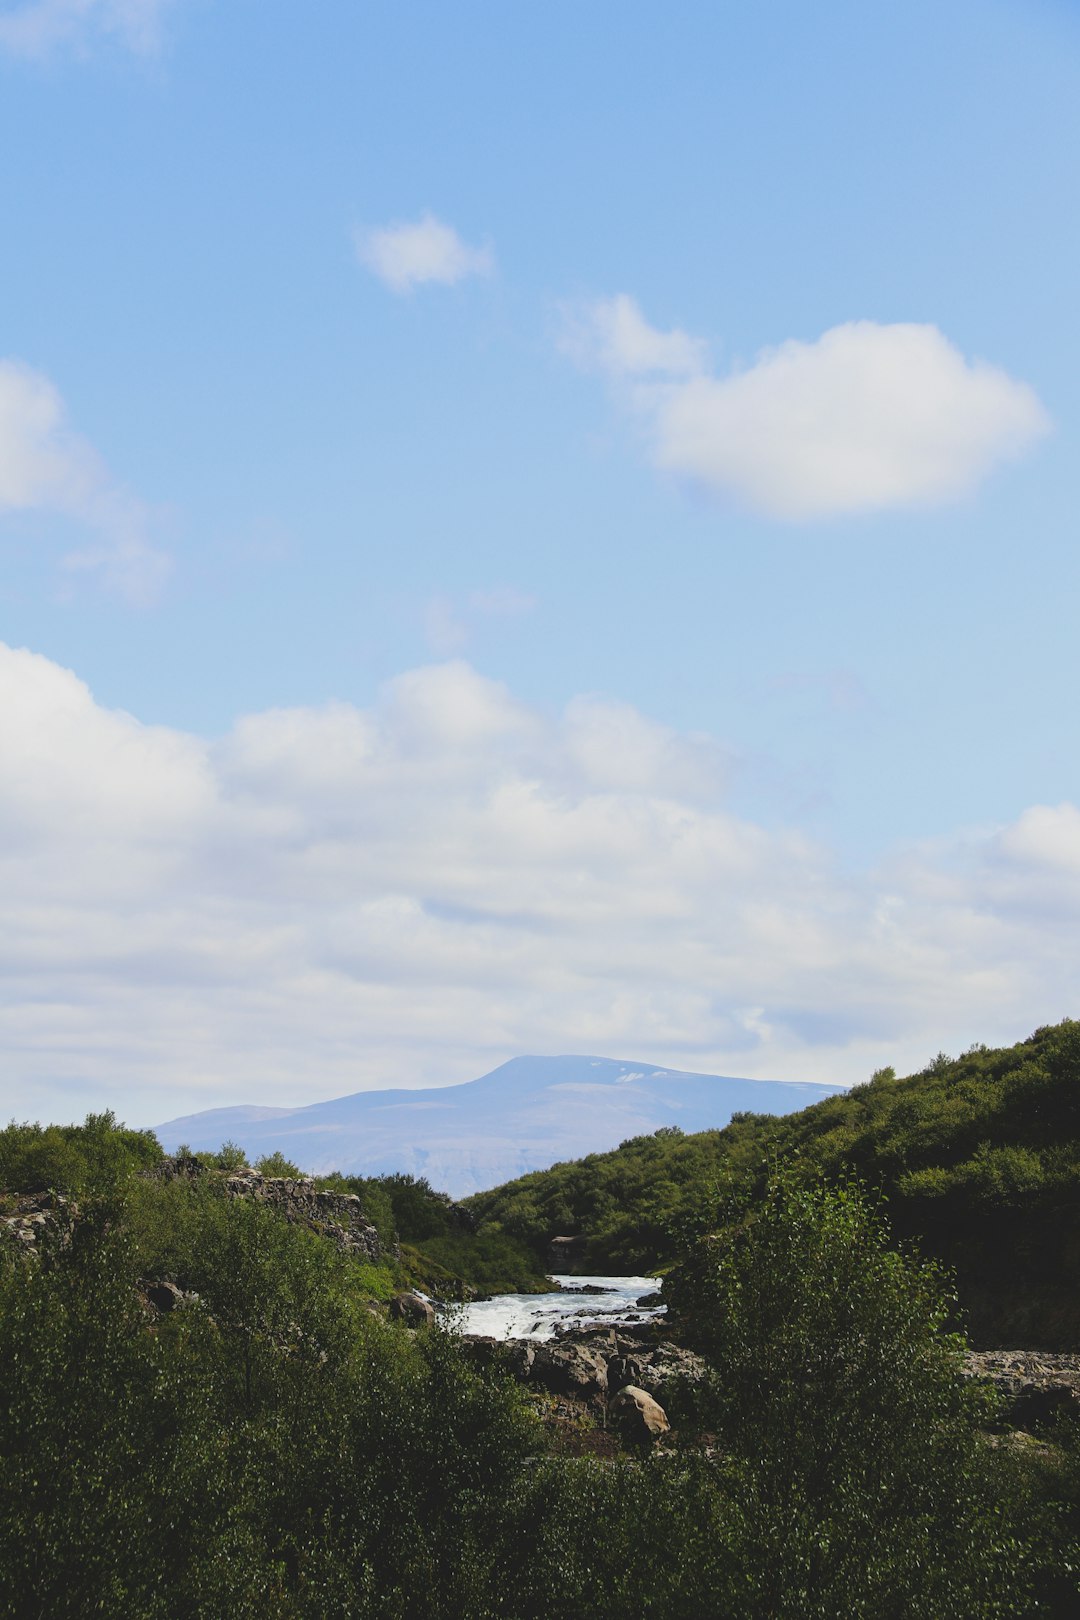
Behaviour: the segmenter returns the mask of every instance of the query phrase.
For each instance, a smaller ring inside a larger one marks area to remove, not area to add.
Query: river
[[[663,1314],[665,1306],[638,1307],[637,1300],[660,1289],[660,1280],[652,1277],[562,1275],[553,1278],[565,1291],[537,1294],[504,1294],[452,1309],[453,1326],[466,1335],[498,1338],[525,1338],[537,1341],[551,1339],[559,1326],[597,1323],[615,1325],[652,1320]]]

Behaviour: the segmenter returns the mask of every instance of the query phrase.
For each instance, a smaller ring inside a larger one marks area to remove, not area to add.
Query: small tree
[[[264,1155],[255,1162],[255,1169],[266,1178],[282,1178],[296,1180],[302,1178],[302,1172],[299,1167],[285,1157],[279,1149],[272,1154]]]
[[[945,1329],[954,1300],[939,1268],[895,1251],[883,1215],[856,1183],[807,1185],[793,1166],[772,1173],[760,1204],[744,1209],[725,1234],[701,1239],[671,1291],[714,1370],[707,1404],[743,1519],[746,1614],[818,1617],[955,1617],[1011,1613],[1009,1561],[982,1491],[977,1421],[980,1398],[961,1378],[962,1340]]]
[[[212,1161],[214,1167],[228,1172],[247,1167],[248,1162],[246,1153],[240,1145],[230,1139],[224,1142]]]

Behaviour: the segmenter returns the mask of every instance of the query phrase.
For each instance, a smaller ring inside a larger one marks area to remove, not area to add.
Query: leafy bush
[[[945,1331],[952,1300],[938,1267],[897,1253],[882,1215],[856,1183],[806,1185],[801,1173],[788,1167],[772,1173],[761,1198],[730,1213],[724,1236],[704,1239],[669,1286],[693,1338],[717,1370],[706,1395],[704,1416],[718,1431],[729,1497],[739,1508],[746,1616],[935,1617],[1011,1613],[1023,1596],[1019,1551],[1009,1543],[987,1491],[985,1460],[976,1428],[986,1399],[960,1377],[963,1342]]]
[[[98,1114],[88,1114],[83,1125],[59,1126],[12,1122],[0,1132],[0,1190],[21,1194],[52,1190],[69,1196],[113,1189],[139,1171],[161,1162],[164,1153],[152,1132],[131,1130],[118,1123],[111,1110]]]
[[[493,1614],[492,1570],[511,1561],[503,1536],[508,1485],[536,1438],[515,1388],[472,1370],[449,1337],[437,1331],[415,1337],[368,1314],[351,1258],[254,1201],[229,1199],[209,1182],[144,1183],[129,1202],[90,1206],[70,1231],[46,1241],[40,1260],[9,1265],[0,1282],[0,1615],[70,1617],[316,1617]],[[159,1318],[141,1304],[137,1279],[162,1264],[199,1297]]]
[[[883,1223],[856,1188],[807,1186],[797,1174],[769,1183],[757,1205],[744,1193],[725,1212],[725,1236],[697,1246],[675,1287],[718,1371],[701,1416],[717,1437],[711,1454],[689,1449],[636,1464],[545,1457],[543,1437],[517,1389],[493,1365],[479,1371],[441,1329],[413,1333],[369,1313],[370,1296],[393,1286],[391,1269],[369,1267],[259,1201],[227,1197],[221,1177],[125,1177],[104,1195],[86,1195],[78,1219],[46,1225],[36,1256],[0,1242],[0,1618],[151,1620],[545,1620],[554,1612],[573,1620],[830,1620],[1074,1616],[1079,1472],[1062,1443],[1051,1465],[984,1448],[972,1428],[978,1413],[955,1377],[956,1342],[941,1331],[946,1300],[937,1271],[891,1252]],[[144,1282],[168,1276],[188,1297],[164,1315],[149,1307]],[[110,1129],[100,1136],[106,1164],[115,1148]],[[716,1219],[715,1205],[695,1217],[698,1228]]]
[[[257,1160],[254,1167],[259,1173],[268,1178],[277,1178],[298,1179],[303,1175],[298,1166],[286,1159],[280,1151],[276,1151],[272,1154],[265,1155]]]

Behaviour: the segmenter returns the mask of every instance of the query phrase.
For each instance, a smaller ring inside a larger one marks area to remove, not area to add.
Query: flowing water
[[[599,1324],[608,1325],[641,1323],[663,1314],[665,1306],[639,1307],[636,1301],[659,1290],[659,1278],[645,1277],[563,1275],[554,1278],[566,1291],[537,1294],[507,1294],[453,1308],[454,1325],[466,1335],[545,1340],[552,1338],[559,1326]],[[569,1290],[589,1288],[587,1293]]]

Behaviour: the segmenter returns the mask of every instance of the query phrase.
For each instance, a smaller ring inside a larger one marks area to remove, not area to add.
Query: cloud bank
[[[996,467],[1020,456],[1050,429],[1049,418],[1032,388],[984,361],[970,361],[933,325],[855,321],[832,328],[814,342],[790,340],[760,354],[752,366],[720,376],[708,370],[704,346],[681,331],[662,332],[650,327],[633,300],[624,295],[590,306],[569,320],[563,345],[578,361],[605,371],[641,423],[654,465],[775,519],[801,521],[954,501],[974,491]]]
[[[15,361],[0,360],[0,513],[39,510],[72,518],[96,532],[97,540],[64,556],[63,565],[68,571],[93,573],[105,586],[137,605],[156,599],[170,568],[170,559],[147,540],[148,512],[140,501],[115,480],[91,444],[68,428],[63,400],[49,378]]]
[[[40,57],[62,46],[85,46],[95,37],[112,37],[126,47],[140,53],[150,53],[159,47],[162,18],[171,0],[33,0],[29,3],[0,10],[0,48],[21,56]]]
[[[341,704],[249,714],[217,742],[150,725],[99,705],[77,676],[36,654],[0,646],[0,1039],[12,1113],[68,1117],[107,1103],[140,1122],[227,1102],[298,1103],[374,1085],[465,1080],[517,1052],[580,1051],[761,1077],[853,1081],[886,1061],[906,1068],[977,1039],[1011,1040],[1077,1009],[1080,975],[1073,947],[1080,918],[1080,813],[1074,805],[1032,807],[1012,825],[900,852],[877,870],[846,877],[827,852],[795,831],[769,832],[726,809],[727,757],[713,739],[677,735],[626,705],[584,696],[548,717],[458,661],[412,671],[391,682],[370,708]]]
[[[495,266],[491,250],[467,245],[455,230],[426,212],[417,222],[398,223],[375,229],[357,229],[354,233],[354,246],[358,260],[396,294],[405,294],[424,284],[453,285],[469,277],[489,275]]]

